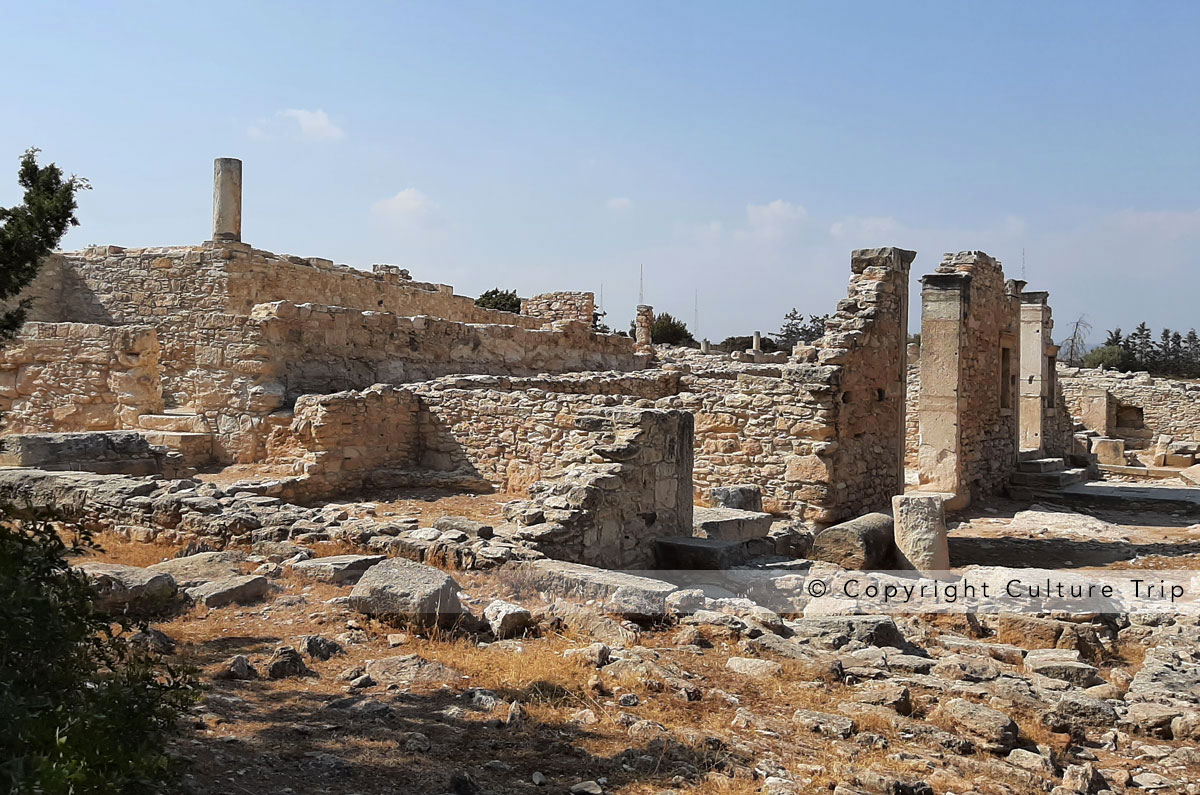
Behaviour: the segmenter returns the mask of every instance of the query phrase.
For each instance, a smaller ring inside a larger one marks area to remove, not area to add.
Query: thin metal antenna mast
[[[644,265],[639,264],[639,299],[638,301],[639,305],[644,305]]]

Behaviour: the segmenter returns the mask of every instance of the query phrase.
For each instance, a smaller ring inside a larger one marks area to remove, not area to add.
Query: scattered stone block
[[[722,507],[706,508],[696,506],[693,510],[694,536],[699,538],[714,539],[729,541],[746,541],[759,538],[764,538],[770,533],[773,518],[770,514],[746,510]]]
[[[816,535],[811,553],[812,559],[830,562],[848,570],[874,570],[891,568],[895,557],[895,545],[893,535],[893,518],[884,513],[871,513],[824,529]]]
[[[242,575],[207,582],[199,586],[187,589],[186,594],[193,602],[212,608],[217,608],[233,604],[248,604],[262,599],[270,590],[270,583],[267,578],[257,575]]]
[[[1018,726],[1009,716],[997,710],[960,698],[955,698],[947,701],[939,707],[938,711],[944,720],[953,725],[959,733],[983,750],[994,753],[1007,753],[1016,745],[1018,738]]]
[[[458,596],[459,586],[452,577],[441,570],[400,558],[391,558],[367,568],[349,595],[349,605],[359,612],[386,620],[403,622],[421,626],[448,626],[457,620],[463,612]]]
[[[505,639],[521,635],[534,624],[533,617],[529,610],[521,606],[500,600],[494,600],[484,609],[484,618],[487,622],[494,636],[498,639]]]
[[[77,567],[87,575],[96,593],[94,604],[101,612],[151,612],[162,608],[176,596],[177,586],[170,574],[137,567],[97,562],[87,562]]]
[[[897,558],[898,568],[912,569],[923,572],[946,571],[950,568],[948,544],[948,532],[945,520],[944,502],[947,495],[914,493],[897,495],[892,498],[894,521],[894,539],[898,554]]]
[[[782,675],[782,665],[776,662],[762,659],[739,657],[730,657],[727,662],[726,669],[735,673],[758,678],[765,678]]]
[[[221,579],[241,575],[247,558],[247,554],[239,550],[205,552],[161,562],[148,567],[148,570],[170,574],[180,588],[192,588],[213,580]]]
[[[387,559],[382,555],[364,555],[348,554],[335,556],[315,558],[300,561],[291,565],[292,571],[297,574],[318,581],[335,584],[357,583],[365,571]]]

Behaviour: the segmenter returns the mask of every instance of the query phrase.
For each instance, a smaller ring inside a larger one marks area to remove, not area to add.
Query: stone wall
[[[301,394],[363,388],[373,383],[408,383],[454,374],[526,375],[592,370],[637,370],[646,367],[646,357],[635,355],[633,343],[627,336],[593,334],[582,324],[568,323],[554,329],[530,330],[516,326],[467,324],[423,316],[404,317],[385,312],[362,312],[341,307],[276,302],[255,306],[251,315],[261,332],[262,353],[256,356],[269,362],[268,370],[289,400]]]
[[[161,347],[163,406],[200,415],[214,434],[213,453],[217,461],[247,463],[263,459],[265,437],[277,423],[270,416],[300,394],[366,387],[373,383],[424,379],[453,372],[517,374],[583,369],[641,369],[645,360],[633,357],[632,342],[615,336],[593,337],[577,324],[557,323],[552,331],[540,332],[544,320],[483,309],[445,285],[415,282],[400,268],[379,265],[372,274],[318,259],[279,256],[239,243],[208,243],[198,246],[127,249],[110,245],[47,258],[41,276],[25,295],[34,299],[31,321],[80,322],[110,326],[135,324],[155,327]],[[259,303],[285,300],[347,307],[301,326],[271,316],[251,317]],[[424,315],[446,319],[422,327],[419,317],[406,325],[396,318]],[[274,320],[284,333],[272,340],[262,324]],[[390,323],[395,337],[380,338],[380,329]]]
[[[826,524],[889,506],[891,496],[903,491],[903,474],[908,272],[915,253],[890,248],[855,251],[848,299],[840,302],[824,336],[812,346],[801,347],[797,361],[780,367],[765,367],[726,360],[712,370],[700,370],[684,377],[681,394],[658,401],[659,407],[684,409],[695,413],[696,437],[695,482],[698,496],[710,487],[750,481],[763,487],[764,509]],[[705,360],[694,357],[698,368]]]
[[[923,278],[922,367],[919,412],[919,455],[920,483],[924,488],[955,494],[958,504],[999,491],[1016,465],[1018,443],[1020,283],[1006,282],[999,262],[982,252],[970,251],[946,255],[936,273]]]
[[[678,374],[664,373],[643,377],[613,373],[594,373],[557,380],[482,377],[452,377],[400,386],[377,384],[365,390],[302,396],[296,403],[291,423],[277,427],[268,439],[268,463],[289,466],[291,476],[305,476],[305,482],[291,490],[307,498],[381,485],[399,469],[450,473],[490,485],[498,491],[523,494],[531,483],[546,477],[555,477],[571,466],[590,460],[594,447],[611,440],[611,429],[597,428],[592,414],[637,400],[636,394],[655,395],[678,389]]]
[[[919,445],[920,441],[919,424],[920,376],[921,366],[919,345],[910,345],[909,361],[907,367],[906,413],[905,436],[905,465],[907,469],[919,470]]]
[[[584,324],[590,328],[593,324],[595,312],[595,303],[594,294],[590,292],[579,292],[562,291],[537,295],[521,301],[521,315],[539,319],[546,323],[557,321],[572,321]]]
[[[477,307],[472,298],[455,295],[452,286],[413,281],[404,270],[392,266],[376,265],[371,273],[320,258],[303,258],[287,255],[279,255],[245,246],[230,249],[234,254],[228,265],[229,311],[247,314],[257,304],[275,301],[289,301],[296,304],[311,303],[345,307],[356,310],[386,312],[402,316],[426,315],[464,323],[512,325],[537,329],[544,321],[511,313]]]
[[[0,350],[0,407],[4,433],[93,431],[136,428],[138,415],[162,411],[158,338],[154,329],[148,326],[111,327],[92,324],[31,322],[26,324],[18,335]]]
[[[1129,450],[1144,445],[1156,435],[1168,435],[1179,441],[1200,441],[1200,382],[1153,377],[1146,373],[1126,373],[1104,370],[1058,367],[1058,377],[1069,413],[1080,422],[1104,436],[1125,439]],[[1099,423],[1089,418],[1083,407],[1085,393],[1090,389],[1109,393],[1109,429],[1099,427]]]
[[[653,538],[693,534],[692,476],[693,418],[688,412],[614,408],[580,415],[574,423],[601,437],[603,442],[584,450],[587,459],[550,479],[538,481],[529,488],[530,499],[506,504],[505,517],[522,526],[516,538],[549,557],[601,567],[641,570],[655,567]]]

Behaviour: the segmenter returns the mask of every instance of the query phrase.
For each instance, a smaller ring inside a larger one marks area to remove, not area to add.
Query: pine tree
[[[1123,342],[1121,327],[1114,328],[1116,329],[1107,331],[1107,336],[1104,346],[1120,346]]]
[[[74,176],[64,180],[62,171],[53,163],[43,167],[37,165],[37,148],[29,148],[22,156],[18,173],[18,182],[24,190],[23,203],[10,208],[0,208],[0,302],[9,302],[31,283],[38,273],[43,258],[56,249],[69,227],[79,225],[75,213],[77,207],[75,193],[90,187],[85,179]],[[0,342],[11,339],[24,323],[30,304],[27,298],[0,312]]]
[[[1185,336],[1183,342],[1183,346],[1185,365],[1185,374],[1189,377],[1200,377],[1200,336],[1193,327]]]
[[[1154,346],[1152,334],[1146,323],[1142,321],[1126,339],[1125,344],[1131,355],[1132,359],[1130,365],[1131,369],[1139,369],[1148,370],[1154,358]]]

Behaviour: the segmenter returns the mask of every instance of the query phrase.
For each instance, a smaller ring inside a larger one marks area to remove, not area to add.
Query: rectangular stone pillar
[[[235,158],[217,158],[214,163],[213,221],[212,240],[240,242],[242,231],[242,161]]]
[[[1023,452],[1036,452],[1039,458],[1044,450],[1043,432],[1047,407],[1053,407],[1053,396],[1049,391],[1053,379],[1048,370],[1049,360],[1046,354],[1051,342],[1050,337],[1052,329],[1051,313],[1046,292],[1021,292],[1019,345],[1020,349],[1019,364],[1020,368],[1018,413],[1019,431],[1019,449]]]
[[[953,510],[966,505],[971,497],[964,478],[961,438],[962,385],[961,358],[967,332],[966,321],[972,275],[968,273],[935,273],[922,278],[921,373],[918,411],[920,442],[918,454],[919,480],[922,490],[943,492],[952,495],[946,507]]]

